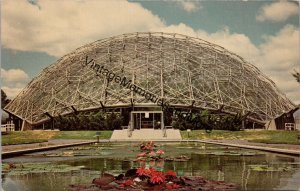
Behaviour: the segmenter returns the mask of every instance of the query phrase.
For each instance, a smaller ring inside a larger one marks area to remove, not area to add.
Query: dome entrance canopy
[[[45,69],[25,87],[23,91],[10,103],[6,106],[5,110],[32,124],[37,124],[54,117],[80,111],[90,110],[104,107],[115,108],[133,106],[157,106],[152,101],[122,86],[114,81],[109,81],[105,75],[97,73],[94,69],[86,65],[86,61],[93,61],[104,69],[122,78],[124,77],[133,84],[149,92],[168,103],[172,107],[193,107],[201,109],[218,110],[227,113],[240,113],[255,121],[264,122],[275,118],[293,109],[295,105],[282,94],[271,80],[264,75],[254,66],[248,63],[239,56],[219,46],[200,39],[177,34],[159,33],[135,33],[133,34],[126,34],[97,41],[79,48],[73,52],[61,58],[57,62]]]

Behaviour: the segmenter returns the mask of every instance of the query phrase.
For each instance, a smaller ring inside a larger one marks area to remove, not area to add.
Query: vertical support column
[[[17,123],[17,127],[20,131],[21,130],[22,124],[22,120],[17,118],[16,125]],[[13,119],[13,121],[14,121],[14,120]]]
[[[154,117],[155,113],[152,113],[153,119],[152,120],[152,124],[154,130],[155,128],[154,118],[155,119]]]
[[[164,115],[162,111],[161,116],[161,129],[165,128],[164,127]]]
[[[142,117],[142,113],[138,113],[140,114],[140,116],[139,129],[141,129],[142,123],[141,125],[142,119],[141,120]]]
[[[242,114],[242,128],[244,131],[245,127],[245,118],[244,117],[245,113],[243,109]]]
[[[245,127],[245,122],[243,118],[242,123],[242,128],[244,131]]]
[[[132,77],[132,84],[135,84],[135,73],[133,70]],[[133,100],[134,100],[135,95],[134,92],[135,91],[130,91],[132,101]]]
[[[51,130],[54,130],[55,123],[54,122],[54,118],[52,118],[51,121]]]
[[[133,114],[134,113],[130,112],[130,129],[133,129],[133,122],[134,124]]]
[[[32,130],[32,126],[25,120],[23,120],[22,123],[21,131],[30,130]]]

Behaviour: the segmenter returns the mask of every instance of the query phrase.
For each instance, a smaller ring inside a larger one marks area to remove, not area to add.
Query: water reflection
[[[20,191],[29,190],[25,188],[27,187],[21,183],[23,182],[20,183],[19,181],[16,181],[10,178],[5,178],[2,184],[2,188],[3,190],[16,191]]]
[[[170,170],[176,171],[179,176],[202,176],[208,179],[221,181],[238,183],[243,190],[258,190],[287,189],[298,190],[300,187],[298,182],[300,175],[300,162],[299,158],[271,153],[261,152],[245,156],[238,154],[243,152],[247,154],[248,150],[201,144],[165,144],[161,146],[168,156],[173,156],[186,155],[192,159],[186,162],[168,161],[157,161],[153,163],[146,163],[143,165],[152,165],[165,171]],[[86,183],[90,183],[93,178],[97,177],[104,171],[115,174],[125,173],[128,169],[138,167],[143,164],[133,161],[135,157],[139,152],[135,144],[119,144],[115,145],[111,144],[105,145],[78,147],[63,149],[19,157],[3,160],[4,163],[10,162],[29,161],[49,161],[59,164],[68,164],[74,166],[80,166],[84,165],[85,169],[76,172],[64,173],[55,173],[33,174],[20,176],[6,176],[2,186],[10,185],[9,182],[15,182],[9,187],[13,188],[13,185],[22,186],[30,191],[41,190],[64,190],[71,184]],[[47,157],[47,154],[60,153],[65,152],[81,153],[80,157],[65,156],[57,157]],[[271,169],[278,169],[282,167],[288,167],[287,170],[280,170],[276,171],[267,169],[261,171],[252,169],[250,165],[267,165]],[[225,149],[229,154],[222,153]]]

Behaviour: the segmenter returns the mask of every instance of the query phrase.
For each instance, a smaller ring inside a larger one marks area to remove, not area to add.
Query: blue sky
[[[3,90],[12,98],[35,76],[44,68],[53,63],[62,56],[81,46],[96,40],[128,32],[145,31],[159,31],[180,33],[201,38],[220,45],[240,55],[255,65],[271,78],[288,97],[296,103],[300,103],[300,98],[299,86],[291,76],[293,70],[299,70],[299,2],[283,1],[128,1],[69,1],[65,0],[59,1],[42,0],[38,1],[33,0],[29,1],[23,0],[10,1],[4,0],[2,4],[1,30],[2,40],[1,49],[2,53],[1,60]]]
[[[194,29],[202,29],[211,33],[221,30],[225,27],[229,28],[231,32],[242,33],[248,36],[255,45],[261,44],[264,40],[262,35],[273,35],[281,29],[286,23],[290,23],[296,26],[300,25],[298,16],[289,17],[285,22],[259,22],[256,20],[256,16],[262,6],[270,4],[271,1],[248,1],[250,2],[242,1],[202,1],[200,6],[202,7],[199,11],[191,12],[184,11],[179,5],[174,4],[174,2],[158,1],[141,1],[142,6],[156,14],[165,21],[167,25],[184,23],[190,26]]]

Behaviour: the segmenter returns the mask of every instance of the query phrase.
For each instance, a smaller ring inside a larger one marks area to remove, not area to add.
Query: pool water
[[[300,190],[300,158],[286,155],[229,147],[198,143],[157,143],[160,149],[165,150],[165,158],[172,158],[180,156],[185,156],[191,159],[186,161],[174,161],[174,160],[150,162],[146,163],[146,166],[157,168],[164,171],[170,170],[174,170],[178,176],[202,176],[210,180],[215,180],[229,182],[238,184],[241,190]],[[74,184],[78,184],[91,183],[94,178],[98,177],[104,172],[116,175],[123,173],[132,168],[138,167],[142,164],[134,160],[140,152],[138,143],[104,143],[58,149],[51,151],[29,154],[13,158],[3,160],[2,184],[4,191],[53,191],[68,190],[69,185]],[[8,163],[12,163],[18,167],[16,169],[6,170]],[[30,169],[20,170],[18,166],[30,166]],[[73,170],[64,170],[65,166],[71,167]]]

